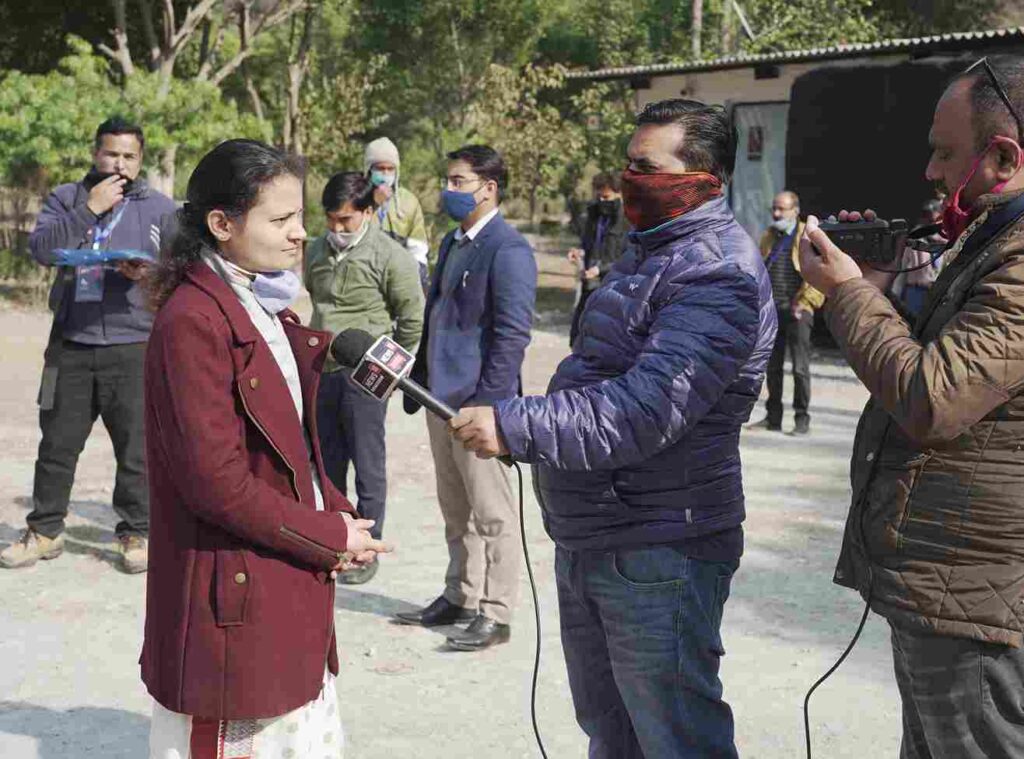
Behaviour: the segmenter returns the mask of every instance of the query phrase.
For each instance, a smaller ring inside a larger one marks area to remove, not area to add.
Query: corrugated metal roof
[[[792,63],[900,53],[951,51],[1018,43],[1024,43],[1024,26],[994,30],[954,33],[914,38],[882,40],[878,42],[831,46],[804,50],[776,52],[756,55],[738,55],[698,62],[677,62],[570,72],[566,76],[571,79],[615,79],[643,76],[701,72],[776,63]]]

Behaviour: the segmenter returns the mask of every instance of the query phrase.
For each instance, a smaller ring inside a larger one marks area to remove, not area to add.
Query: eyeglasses
[[[449,187],[457,191],[462,191],[468,185],[475,183],[482,183],[487,181],[480,177],[473,178],[448,177],[442,177],[442,186]]]
[[[1014,107],[1009,98],[996,73],[989,63],[987,57],[983,57],[965,70],[964,74],[968,73],[980,66],[984,68],[991,82],[994,89],[1009,111],[1015,122],[1017,127],[1018,139],[1024,139],[1024,127],[1022,127],[1022,118]]]

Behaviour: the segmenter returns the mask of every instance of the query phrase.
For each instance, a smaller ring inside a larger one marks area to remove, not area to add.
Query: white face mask
[[[798,222],[797,218],[786,219],[786,218],[775,220],[774,218],[771,222],[771,227],[778,231],[789,235],[796,227]]]
[[[335,232],[331,231],[327,233],[327,238],[330,243],[336,250],[341,251],[348,249],[357,243],[362,237],[366,231],[369,221],[365,219],[357,231],[353,232]]]

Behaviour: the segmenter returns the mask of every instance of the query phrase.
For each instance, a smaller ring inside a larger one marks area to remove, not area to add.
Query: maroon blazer
[[[280,313],[301,377],[306,423],[325,500],[325,512],[316,512],[308,452],[291,395],[274,357],[234,292],[206,264],[197,264],[158,312],[147,349],[145,371],[145,428],[151,507],[151,520],[145,634],[141,660],[142,678],[153,697],[170,711],[219,719],[264,718],[283,714],[313,700],[320,692],[326,667],[339,672],[334,633],[334,584],[328,575],[347,545],[347,528],[338,511],[355,512],[324,471],[315,421],[318,382],[331,335],[304,328],[290,310]]]

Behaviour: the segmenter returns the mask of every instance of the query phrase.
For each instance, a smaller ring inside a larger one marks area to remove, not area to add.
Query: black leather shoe
[[[497,644],[507,643],[510,639],[510,625],[502,624],[488,618],[482,614],[478,614],[467,628],[447,638],[447,645],[454,650],[463,651],[475,651],[484,649]]]
[[[395,618],[399,623],[427,627],[453,624],[473,620],[476,615],[475,611],[454,605],[442,596],[440,596],[427,606],[417,611],[396,613]]]
[[[796,419],[794,428],[792,432],[793,435],[805,435],[809,434],[809,418],[801,417]]]

